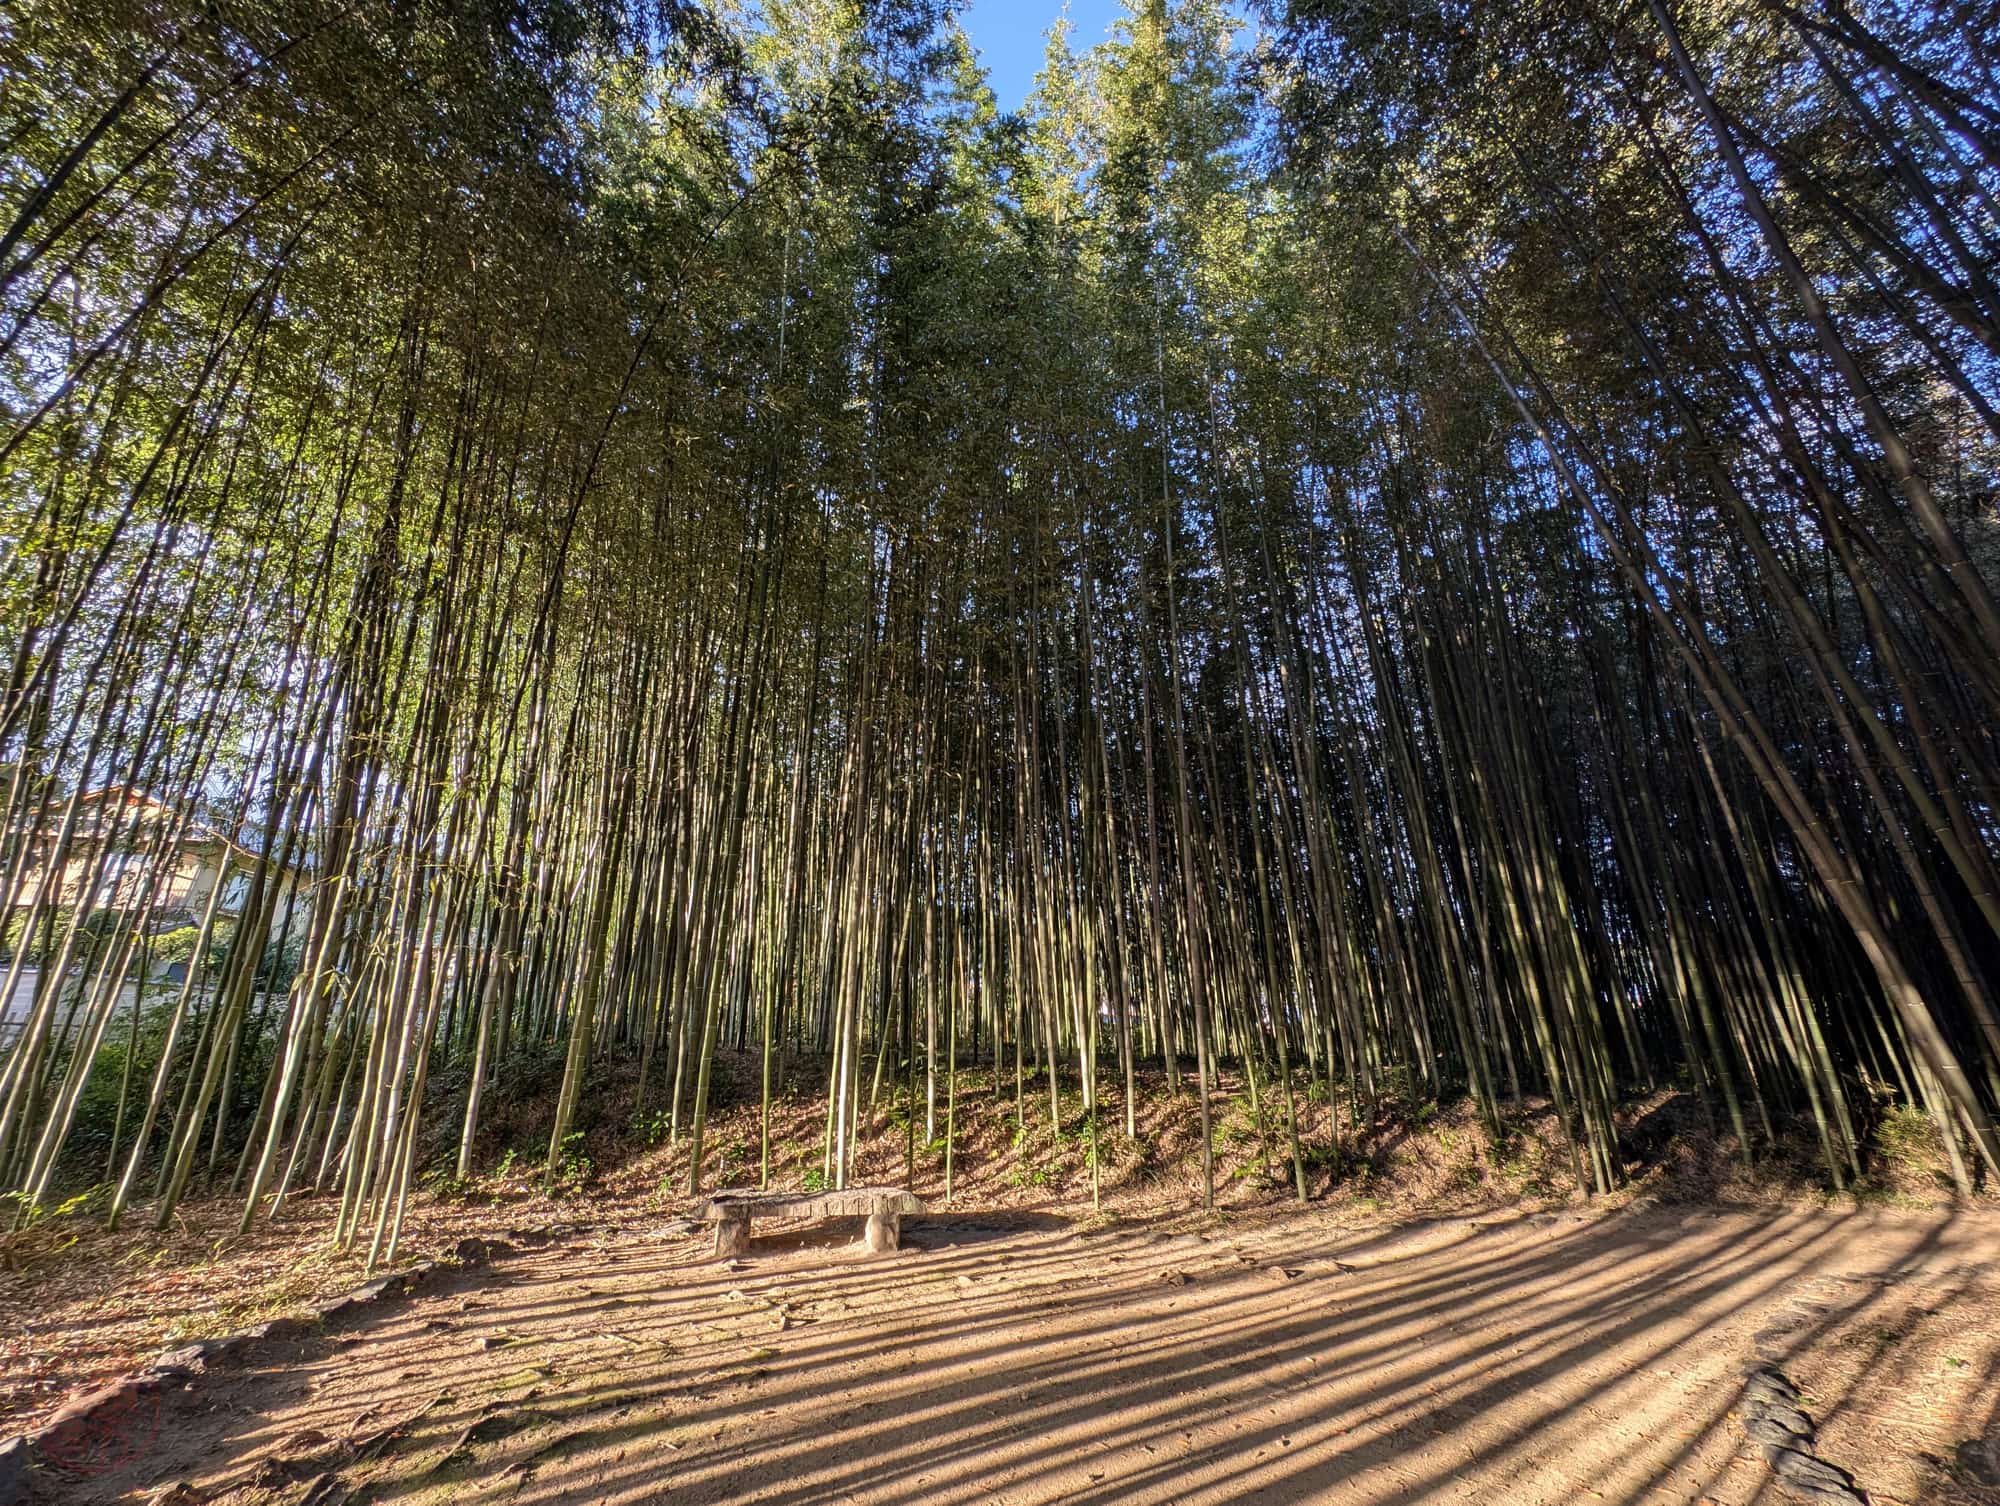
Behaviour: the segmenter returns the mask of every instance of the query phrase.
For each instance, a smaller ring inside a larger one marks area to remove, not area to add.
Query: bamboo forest
[[[306,1239],[359,1273],[403,1268],[422,1219],[504,1179],[521,1207],[587,1208],[612,1136],[646,1161],[647,1206],[747,1231],[720,1193],[898,1195],[938,1217],[1035,1193],[981,1169],[1040,1144],[1071,1157],[1057,1206],[1104,1222],[1129,1183],[1175,1228],[1233,1229],[1254,1159],[1257,1217],[1304,1217],[1397,1132],[1491,1158],[1538,1124],[1548,1207],[1630,1209],[1651,1113],[1741,1186],[1780,1162],[1817,1207],[1880,1204],[1884,1158],[1923,1156],[1928,1206],[1981,1217],[2000,1168],[2000,10],[1960,0],[1127,0],[1104,14],[893,0],[26,0],[0,13],[0,1221],[28,1256],[75,1238],[77,1268],[199,1226],[202,1251]],[[1020,103],[996,95],[979,26],[1035,38]],[[1076,1474],[1005,1499],[1208,1499]],[[1269,1499],[1416,1501],[1289,1476]],[[1873,1500],[1987,1501],[1974,1461],[1942,1490]],[[1774,1368],[1761,1418],[1806,1404]],[[911,1479],[852,1499],[931,1500]]]

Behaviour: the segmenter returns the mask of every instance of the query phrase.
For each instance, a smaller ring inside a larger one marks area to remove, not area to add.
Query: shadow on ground
[[[187,1478],[211,1501],[403,1503],[814,1502],[1211,1503],[1613,1502],[1775,1502],[1765,1466],[1745,1454],[1733,1412],[1756,1336],[1784,1318],[1779,1354],[1821,1423],[1820,1453],[1852,1470],[1877,1502],[2000,1502],[1934,1465],[2000,1411],[2000,1226],[1986,1216],[1656,1212],[1451,1219],[1390,1230],[1342,1230],[1309,1213],[1248,1227],[1075,1229],[1038,1213],[912,1220],[901,1254],[869,1260],[844,1225],[772,1230],[738,1262],[711,1261],[698,1236],[668,1239],[633,1230],[533,1256],[504,1285],[428,1295],[364,1333],[319,1341],[182,1403],[153,1457],[80,1486],[70,1499],[99,1502]]]

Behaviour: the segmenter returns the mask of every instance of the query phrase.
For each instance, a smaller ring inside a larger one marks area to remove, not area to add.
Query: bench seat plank
[[[705,1201],[697,1216],[703,1222],[733,1221],[742,1218],[791,1217],[817,1218],[880,1215],[916,1215],[927,1211],[921,1201],[902,1188],[872,1187],[813,1193],[765,1192],[752,1189],[727,1189],[718,1191]]]

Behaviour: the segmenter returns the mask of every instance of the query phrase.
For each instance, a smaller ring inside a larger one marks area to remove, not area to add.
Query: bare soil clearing
[[[912,1220],[901,1254],[871,1259],[853,1246],[854,1229],[819,1225],[761,1236],[747,1260],[715,1262],[702,1232],[635,1226],[522,1255],[494,1278],[458,1277],[354,1330],[260,1352],[243,1370],[209,1375],[167,1402],[143,1463],[66,1485],[65,1501],[136,1501],[185,1479],[184,1501],[261,1502],[1006,1502],[1623,1502],[1784,1501],[1733,1417],[1747,1366],[1774,1354],[1819,1423],[1819,1449],[1880,1503],[2000,1503],[2000,1495],[1949,1474],[1952,1448],[2000,1419],[2000,1220],[1988,1212],[1707,1211],[1666,1208],[1442,1219],[1394,1228],[1357,1227],[1322,1210],[1237,1216],[1180,1232],[1162,1221],[1086,1227],[1034,1212]]]

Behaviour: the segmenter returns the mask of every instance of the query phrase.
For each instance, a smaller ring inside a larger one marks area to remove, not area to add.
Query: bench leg
[[[900,1214],[876,1214],[868,1215],[865,1234],[867,1248],[872,1253],[886,1253],[898,1249],[900,1239]]]
[[[715,1253],[720,1258],[737,1256],[746,1252],[749,1244],[749,1219],[743,1218],[721,1220],[716,1224]]]

